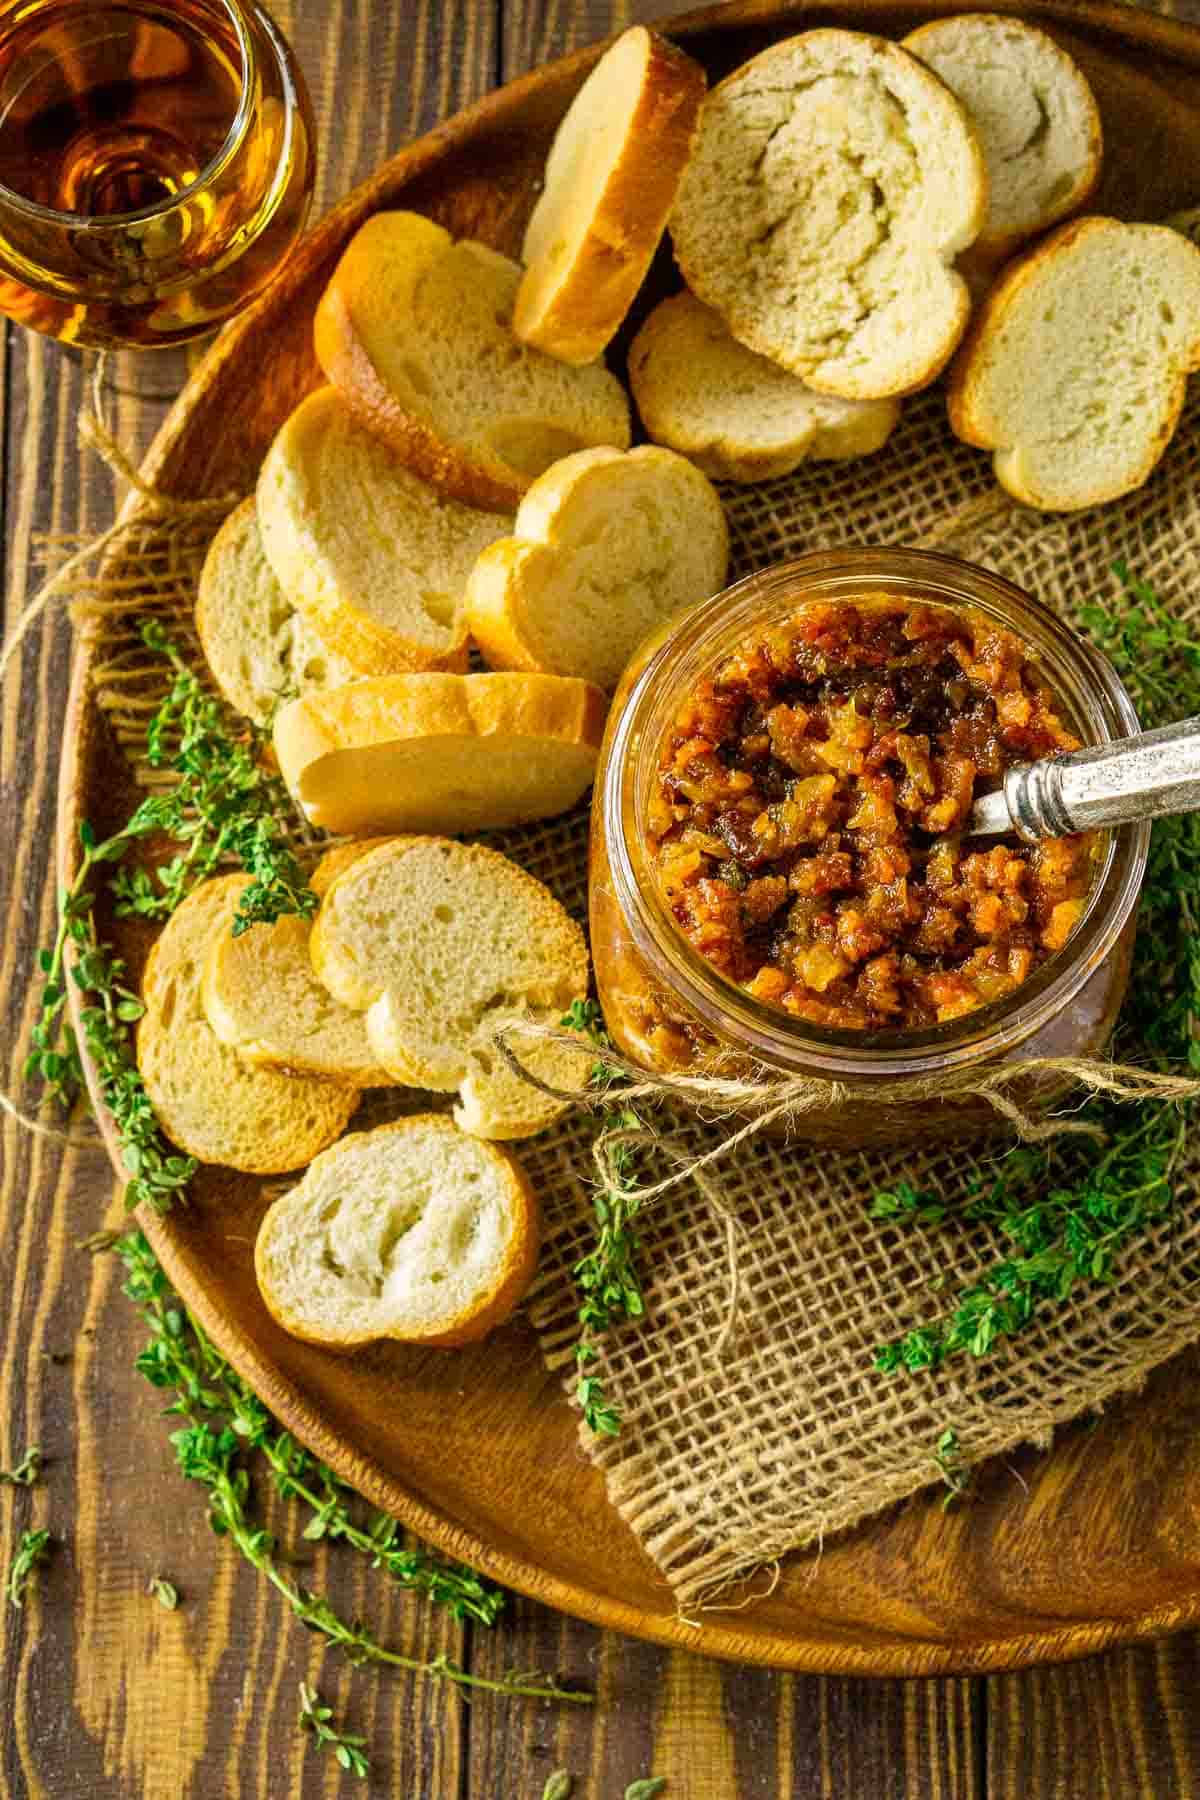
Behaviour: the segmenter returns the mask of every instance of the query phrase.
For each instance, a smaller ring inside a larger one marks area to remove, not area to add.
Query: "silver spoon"
[[[1027,842],[1168,815],[1200,810],[1200,718],[1192,718],[1126,739],[1013,767],[1006,774],[1002,788],[975,801],[966,828],[967,837],[1015,832]]]

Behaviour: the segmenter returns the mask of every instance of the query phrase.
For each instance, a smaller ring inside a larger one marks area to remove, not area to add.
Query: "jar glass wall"
[[[994,619],[1021,640],[1075,734],[1085,743],[1109,742],[1139,729],[1132,703],[1109,663],[1049,610],[997,576],[952,557],[912,550],[816,552],[747,579],[672,622],[641,647],[614,700],[595,789],[590,874],[591,938],[600,999],[613,1040],[624,1053],[650,1071],[701,1073],[719,1060],[723,1071],[812,1078],[838,1084],[849,1096],[795,1119],[794,1135],[836,1145],[885,1145],[975,1134],[996,1120],[985,1099],[959,1093],[915,1104],[888,1099],[897,1081],[937,1080],[953,1071],[956,1086],[998,1063],[1098,1053],[1112,1031],[1128,979],[1134,916],[1150,838],[1147,824],[1104,834],[1084,915],[1066,945],[1007,997],[934,1027],[873,1033],[818,1027],[755,1000],[696,953],[665,908],[653,866],[649,810],[665,734],[696,682],[763,629],[782,624],[807,602],[856,603],[875,597],[970,609]],[[1013,1096],[1024,1106],[1047,1104],[1063,1084],[1032,1074]]]

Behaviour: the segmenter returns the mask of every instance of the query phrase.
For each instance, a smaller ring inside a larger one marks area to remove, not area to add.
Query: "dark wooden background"
[[[148,1800],[278,1800],[364,1791],[297,1732],[297,1683],[316,1680],[344,1723],[370,1738],[373,1791],[413,1800],[538,1800],[553,1768],[571,1768],[580,1800],[618,1800],[634,1778],[665,1775],[671,1800],[1168,1800],[1200,1794],[1200,1639],[1191,1635],[1054,1670],[978,1679],[895,1682],[782,1676],[655,1649],[516,1600],[496,1633],[466,1632],[363,1572],[360,1558],[316,1552],[303,1576],[350,1614],[362,1611],[385,1640],[427,1656],[443,1650],[482,1671],[546,1666],[595,1686],[594,1713],[481,1700],[468,1707],[452,1691],[389,1674],[354,1672],[297,1626],[275,1594],[207,1532],[201,1494],[174,1473],[158,1401],[131,1367],[142,1336],[113,1264],[72,1247],[115,1212],[109,1171],[100,1151],[64,1151],[3,1122],[0,1198],[0,1467],[37,1441],[48,1456],[46,1483],[31,1492],[0,1490],[0,1566],[27,1525],[48,1525],[63,1544],[24,1612],[0,1613],[0,1795],[148,1796]],[[313,92],[322,162],[317,209],[325,207],[406,140],[490,88],[567,49],[673,9],[662,0],[287,0],[273,8],[295,44]],[[0,927],[5,978],[2,1085],[16,1091],[33,1013],[32,957],[52,931],[51,867],[56,770],[71,639],[61,618],[28,645],[3,693],[0,721]],[[76,442],[84,369],[46,341],[5,325],[0,381],[3,592],[9,624],[36,583],[39,535],[100,529],[112,514],[111,480]],[[126,446],[147,444],[184,365],[183,358],[120,359],[114,378],[115,423]],[[145,1594],[148,1578],[161,1573],[177,1584],[183,1604],[170,1614]],[[1179,10],[1200,19],[1200,0],[1180,0]]]

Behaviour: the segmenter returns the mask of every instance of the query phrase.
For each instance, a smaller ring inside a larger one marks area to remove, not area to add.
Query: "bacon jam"
[[[979,612],[882,597],[877,602],[807,604],[783,625],[756,634],[691,690],[664,742],[649,816],[653,867],[666,908],[697,953],[752,997],[820,1027],[878,1031],[923,1029],[943,1023],[1010,994],[1067,942],[1085,910],[1097,850],[1094,833],[1029,845],[961,837],[974,798],[996,788],[1011,765],[1079,747],[1022,641]]]

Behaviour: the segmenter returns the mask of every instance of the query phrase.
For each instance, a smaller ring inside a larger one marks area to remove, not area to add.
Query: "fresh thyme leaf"
[[[165,1610],[172,1611],[176,1610],[179,1604],[178,1590],[170,1581],[160,1576],[153,1576],[147,1586],[147,1592],[152,1595]]]
[[[18,1543],[7,1585],[8,1598],[14,1608],[22,1610],[32,1574],[36,1568],[48,1560],[54,1540],[49,1530],[25,1530]]]
[[[42,1462],[42,1453],[39,1446],[34,1445],[27,1448],[21,1460],[10,1470],[0,1470],[0,1486],[8,1485],[30,1487],[39,1480]]]
[[[369,1764],[364,1748],[366,1741],[365,1737],[342,1732],[330,1723],[332,1719],[332,1709],[321,1701],[318,1693],[305,1682],[300,1682],[301,1709],[299,1721],[301,1728],[312,1733],[318,1747],[332,1749],[339,1764],[342,1768],[365,1780],[369,1774]]]
[[[255,1520],[246,1452],[261,1451],[281,1495],[301,1500],[323,1524],[320,1535],[343,1540],[367,1554],[401,1586],[426,1594],[458,1615],[493,1624],[504,1601],[503,1594],[466,1569],[428,1553],[398,1546],[395,1522],[376,1518],[367,1531],[354,1524],[342,1499],[345,1484],[277,1425],[259,1400],[221,1356],[201,1328],[180,1308],[144,1235],[133,1231],[115,1245],[128,1273],[124,1291],[140,1309],[151,1338],[135,1364],[151,1385],[175,1392],[167,1411],[187,1421],[171,1438],[181,1472],[208,1490],[210,1527],[234,1546],[285,1598],[301,1622],[341,1648],[353,1662],[387,1663],[470,1688],[520,1697],[592,1703],[592,1695],[562,1687],[547,1676],[532,1675],[493,1680],[469,1673],[442,1655],[424,1662],[380,1645],[363,1624],[344,1622],[327,1601],[294,1583],[279,1569],[273,1537]]]
[[[575,1392],[587,1425],[595,1435],[616,1436],[620,1431],[620,1415],[608,1400],[600,1377],[587,1371],[596,1356],[595,1338],[619,1323],[644,1316],[645,1304],[636,1262],[638,1244],[632,1221],[639,1207],[633,1193],[633,1158],[627,1146],[617,1145],[612,1158],[614,1184],[593,1196],[597,1236],[594,1248],[574,1266],[573,1273],[580,1293],[579,1328],[575,1357],[580,1373]],[[575,1002],[561,1021],[562,1027],[584,1033],[601,1049],[610,1047],[599,1006],[591,1000]],[[640,1121],[635,1112],[614,1106],[602,1115],[602,1131],[639,1129]],[[618,1079],[607,1065],[599,1061],[591,1071],[591,1085],[605,1091]]]
[[[570,1800],[574,1784],[574,1777],[565,1769],[559,1769],[550,1775],[543,1789],[542,1800]]]
[[[1126,1247],[1173,1206],[1173,1175],[1196,1107],[1152,1100],[1134,1106],[1095,1098],[1078,1115],[1103,1133],[1095,1147],[1064,1158],[1061,1147],[1017,1147],[1002,1158],[992,1181],[975,1183],[962,1216],[991,1223],[1009,1248],[979,1280],[959,1292],[952,1311],[879,1348],[875,1367],[884,1372],[934,1368],[953,1355],[986,1356],[999,1342],[1016,1337],[1044,1307],[1065,1299],[1079,1283],[1111,1281]],[[1164,1071],[1200,1068],[1200,814],[1155,820],[1139,909],[1131,980],[1116,1035],[1117,1052]],[[1200,712],[1200,639],[1166,612],[1151,590],[1119,564],[1113,568],[1125,591],[1119,608],[1096,604],[1083,612],[1083,623],[1125,682],[1145,728]],[[936,1198],[901,1184],[872,1201],[871,1215],[933,1226],[948,1209]]]
[[[948,1427],[939,1436],[934,1452],[934,1458],[947,1491],[943,1498],[943,1510],[948,1510],[968,1490],[972,1473],[963,1458],[957,1434],[953,1427]]]
[[[129,1176],[125,1202],[165,1212],[185,1191],[196,1169],[195,1159],[175,1153],[162,1137],[136,1064],[130,1031],[145,1009],[126,981],[126,966],[97,935],[94,879],[103,866],[122,863],[137,840],[165,833],[181,847],[153,871],[117,866],[110,883],[118,914],[160,919],[169,916],[194,889],[233,856],[253,878],[240,899],[233,927],[235,936],[259,920],[270,922],[288,913],[312,914],[317,902],[277,825],[289,806],[283,785],[264,767],[261,740],[250,728],[240,737],[231,737],[218,702],[207,696],[157,621],[145,624],[142,635],[148,647],[167,658],[173,670],[171,689],[146,726],[146,756],[152,767],[172,769],[178,780],[169,792],[145,797],[120,832],[100,842],[86,820],[79,829],[82,858],[72,887],[61,893],[55,943],[38,957],[45,981],[25,1074],[41,1076],[47,1094],[69,1109],[84,1085],[78,1046],[65,1014],[68,979],[83,992],[80,1024],[104,1102],[113,1114]]]

